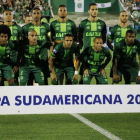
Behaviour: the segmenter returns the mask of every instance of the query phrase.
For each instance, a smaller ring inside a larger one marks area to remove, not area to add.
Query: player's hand
[[[136,79],[139,84],[140,84],[140,75],[139,77],[138,75]]]
[[[86,76],[89,76],[89,69],[86,69],[84,72],[85,77]]]
[[[115,82],[119,82],[120,80],[120,76],[116,74],[114,75],[113,76],[113,81]]]
[[[51,74],[51,81],[53,81],[55,79],[57,82],[57,78],[55,74]]]
[[[12,69],[13,73],[17,73],[18,69],[19,69],[18,66],[14,66],[13,71]]]
[[[75,79],[78,81],[78,75],[74,75],[72,81]]]
[[[103,76],[106,76],[106,73],[104,69],[101,69],[100,72]]]

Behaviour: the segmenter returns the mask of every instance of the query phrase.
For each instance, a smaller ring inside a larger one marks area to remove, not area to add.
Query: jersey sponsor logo
[[[86,26],[86,29],[90,29],[90,26]]]
[[[68,25],[67,30],[71,30],[71,27],[69,26]]]
[[[97,26],[98,29],[101,29],[101,26]]]
[[[101,36],[101,32],[86,32],[86,36],[92,36],[90,37],[95,36]]]
[[[54,53],[58,53],[57,52],[54,48],[53,51]]]
[[[55,37],[57,38],[58,37],[62,37],[60,38],[65,37],[63,36],[67,33],[56,33]]]

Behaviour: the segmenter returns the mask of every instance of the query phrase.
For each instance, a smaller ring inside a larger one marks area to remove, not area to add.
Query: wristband
[[[140,76],[140,70],[138,73],[138,76]]]
[[[75,75],[78,75],[78,71],[75,71]]]

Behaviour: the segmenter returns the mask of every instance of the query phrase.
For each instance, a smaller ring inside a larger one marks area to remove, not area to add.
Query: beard
[[[66,16],[60,16],[60,18],[66,18]]]

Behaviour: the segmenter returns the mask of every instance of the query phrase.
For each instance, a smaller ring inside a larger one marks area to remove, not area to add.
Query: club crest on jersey
[[[60,30],[60,28],[58,27],[56,27],[56,30]]]
[[[101,26],[96,27],[99,29],[101,29]]]
[[[54,48],[53,51],[54,53],[58,53],[57,52]]]
[[[68,25],[67,30],[71,30],[71,27],[69,26]]]
[[[41,33],[45,33],[45,29],[41,29]]]
[[[122,33],[118,32],[115,34],[119,35]]]
[[[13,33],[17,33],[17,30],[13,30]]]
[[[87,26],[86,29],[90,29],[90,26]]]

